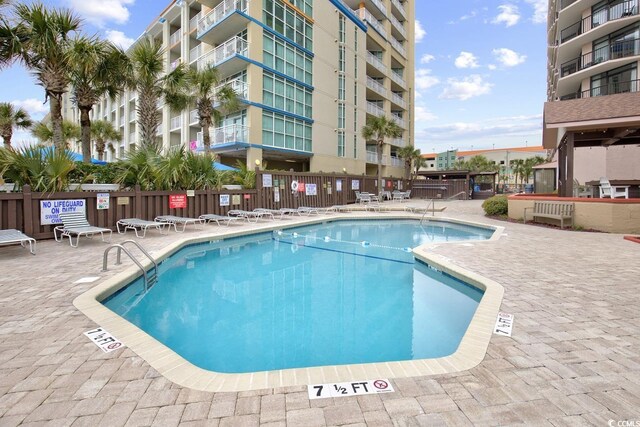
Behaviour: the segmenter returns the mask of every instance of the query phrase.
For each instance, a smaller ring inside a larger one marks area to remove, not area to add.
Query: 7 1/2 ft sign
[[[309,385],[308,388],[309,399],[314,399],[334,397],[343,397],[361,395],[394,392],[393,385],[386,379],[378,379],[376,380],[360,381],[326,384]]]

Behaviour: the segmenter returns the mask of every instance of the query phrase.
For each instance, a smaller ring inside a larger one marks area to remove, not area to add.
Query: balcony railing
[[[377,20],[368,10],[364,8],[359,8],[361,9],[354,10],[354,14],[364,21],[370,24],[380,35],[386,39],[387,35],[386,31],[380,21]]]
[[[181,32],[179,29],[172,34],[170,36],[169,42],[169,46],[172,46],[177,43],[181,40]]]
[[[400,12],[402,16],[406,19],[407,17],[405,8],[403,4],[398,0],[391,0],[391,2]]]
[[[610,21],[636,15],[638,14],[638,4],[637,0],[633,0],[617,4],[599,11],[594,14],[590,15],[575,23],[565,28],[561,32],[560,42],[564,43],[601,25]]]
[[[561,0],[561,10],[569,6],[577,1],[578,0]]]
[[[406,129],[406,123],[404,119],[400,117],[394,116],[392,116],[392,118],[396,123],[399,126]]]
[[[177,116],[170,119],[170,130],[175,130],[181,128],[182,124],[182,118],[181,116]]]
[[[137,112],[134,110],[129,112],[129,121],[132,122],[136,120],[137,116]]]
[[[367,77],[367,87],[384,96],[387,96],[387,91],[383,85],[378,81],[368,76]]]
[[[379,0],[371,0],[371,2],[382,14],[386,16],[387,14],[387,10],[384,4]]]
[[[246,12],[248,4],[248,0],[224,0],[216,6],[208,13],[198,21],[198,37],[200,37],[212,27],[216,25],[229,14],[237,10],[238,11]]]
[[[119,120],[119,125],[120,127],[124,126],[125,122],[125,117],[123,116],[121,116]]]
[[[196,109],[189,111],[189,124],[198,124],[199,122],[198,113]]]
[[[586,98],[618,94],[624,93],[639,92],[640,90],[640,80],[629,80],[631,81],[617,82],[610,82],[604,85],[594,87],[584,91],[571,94],[562,97],[559,99],[564,100]]]
[[[391,37],[391,44],[402,56],[406,58],[407,56],[406,50],[402,44],[398,41],[395,38]]]
[[[394,71],[392,71],[390,75],[391,75],[391,79],[398,84],[403,87],[406,87],[406,83],[403,77],[398,73]]]
[[[395,138],[391,140],[391,145],[393,145],[399,147],[403,147],[407,145],[405,140],[402,138]]]
[[[367,157],[366,161],[369,163],[377,163],[378,161],[378,156],[376,152],[368,151],[367,149],[366,153]],[[384,163],[384,154],[383,156],[383,165]]]
[[[640,39],[633,39],[614,42],[607,46],[604,46],[595,50],[584,54],[579,57],[567,62],[563,63],[561,67],[561,78],[593,66],[607,61],[636,55],[640,55]]]
[[[229,143],[242,142],[248,142],[248,137],[249,129],[247,126],[238,124],[234,124],[216,128],[210,131],[211,146]],[[198,132],[197,138],[199,145],[203,145],[202,132]]]
[[[377,56],[370,52],[367,52],[367,62],[374,66],[377,69],[382,72],[386,74],[387,72],[387,68],[384,64]]]
[[[228,59],[238,54],[246,54],[248,47],[248,42],[239,36],[234,36],[234,37],[226,41],[212,50],[202,55],[198,61],[198,69],[203,69],[210,64],[216,66]]]
[[[370,102],[367,101],[367,113],[377,116],[384,116],[385,112],[383,108],[379,107],[377,104]]]
[[[390,163],[389,161],[390,166],[397,167],[404,167],[404,161],[401,159],[397,157],[391,156],[390,159]]]
[[[220,85],[215,88],[215,93],[217,93],[221,88],[225,86],[229,86],[237,94],[239,98],[244,99],[248,99],[248,84],[244,81],[239,78],[237,78],[230,81],[224,83]]]
[[[196,29],[198,25],[198,21],[202,18],[202,12],[199,12],[191,18],[189,22],[189,31],[192,31]]]
[[[190,63],[192,63],[196,61],[201,55],[202,49],[202,45],[198,45],[190,50],[189,55],[189,59]]]
[[[399,95],[393,92],[392,91],[391,97],[392,101],[398,105],[403,106],[401,107],[406,108],[406,103],[403,98]]]
[[[394,27],[400,32],[405,39],[407,39],[407,33],[405,29],[403,24],[399,21],[392,15],[389,15],[389,19]]]

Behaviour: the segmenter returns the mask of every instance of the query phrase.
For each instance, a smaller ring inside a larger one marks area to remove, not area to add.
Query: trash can
[[[532,194],[534,189],[534,185],[532,184],[525,184],[524,187],[524,192],[527,194]]]

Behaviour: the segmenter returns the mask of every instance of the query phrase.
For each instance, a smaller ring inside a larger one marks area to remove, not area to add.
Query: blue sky
[[[416,38],[416,145],[423,153],[458,148],[462,150],[537,145],[541,144],[542,107],[546,96],[546,16],[547,0],[450,0],[443,2],[415,0],[417,25]],[[99,34],[125,46],[136,39],[169,2],[164,0],[47,0],[46,5],[70,7],[83,18],[85,32]],[[26,108],[35,119],[41,119],[49,108],[43,104],[43,91],[21,67],[0,71],[0,101],[11,101]],[[16,133],[14,142],[32,139],[28,133]]]

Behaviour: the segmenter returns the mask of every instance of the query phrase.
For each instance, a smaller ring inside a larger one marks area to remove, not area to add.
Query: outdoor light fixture
[[[255,160],[255,165],[258,166],[261,164],[261,161],[258,159]]]

